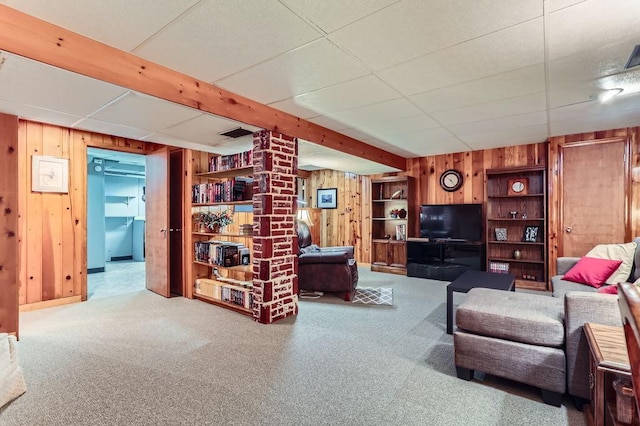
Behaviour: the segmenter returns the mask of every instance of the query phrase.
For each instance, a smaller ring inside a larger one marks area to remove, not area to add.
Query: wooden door
[[[613,139],[605,141],[588,142],[562,145],[560,149],[560,231],[558,237],[559,256],[583,256],[597,244],[608,243],[620,243],[630,241],[627,207],[627,184],[629,176],[628,157],[628,143],[623,139]]]
[[[404,268],[406,265],[406,242],[402,241],[390,241],[389,250],[390,266]]]
[[[170,297],[169,271],[170,267],[169,256],[169,194],[168,175],[169,149],[165,147],[146,155],[146,222],[145,235],[146,267],[146,289],[166,297]]]
[[[372,264],[376,265],[387,266],[389,265],[389,244],[388,240],[377,240],[372,242]]]

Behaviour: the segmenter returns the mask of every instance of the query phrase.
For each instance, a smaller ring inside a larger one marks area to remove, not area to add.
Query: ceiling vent
[[[640,45],[636,45],[633,50],[624,68],[627,69],[640,65]]]
[[[220,135],[225,136],[232,138],[237,138],[248,135],[253,133],[252,131],[239,127],[222,133],[219,133]]]

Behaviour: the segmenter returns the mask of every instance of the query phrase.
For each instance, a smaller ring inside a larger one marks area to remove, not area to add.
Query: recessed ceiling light
[[[601,92],[596,95],[595,94],[590,97],[593,100],[597,100],[602,103],[604,103],[610,100],[614,97],[618,95],[623,92],[623,88],[614,88],[612,89],[608,89]]]

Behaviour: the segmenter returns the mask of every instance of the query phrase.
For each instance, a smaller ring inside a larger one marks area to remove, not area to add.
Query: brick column
[[[297,242],[295,219],[297,199],[296,186],[298,144],[296,139],[275,132],[264,130],[254,133],[253,162],[254,169],[253,206],[254,224],[253,251],[254,318],[258,321],[267,324],[292,315],[296,315],[298,311]]]

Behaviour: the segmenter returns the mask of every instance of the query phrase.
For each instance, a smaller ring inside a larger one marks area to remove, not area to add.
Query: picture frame
[[[69,193],[69,159],[49,156],[32,155],[32,192]]]
[[[317,207],[325,209],[333,209],[337,208],[337,188],[327,188],[325,189],[317,189]]]
[[[522,242],[537,242],[537,237],[539,229],[539,227],[537,226],[527,226],[524,231]]]
[[[499,241],[506,241],[507,239],[507,229],[505,228],[495,228],[495,232],[496,240]]]

